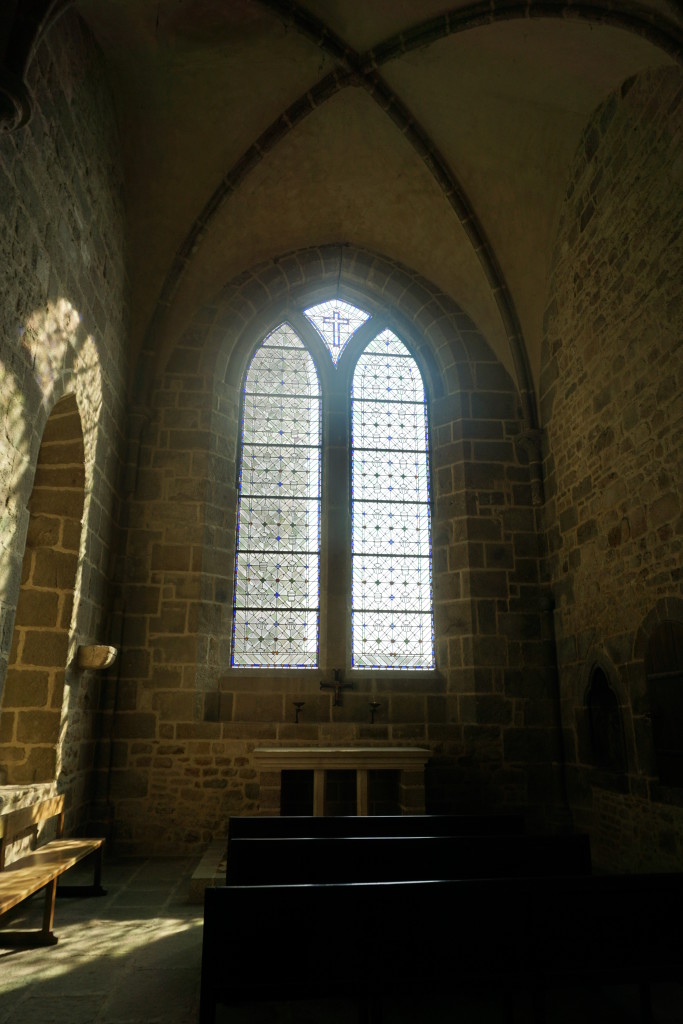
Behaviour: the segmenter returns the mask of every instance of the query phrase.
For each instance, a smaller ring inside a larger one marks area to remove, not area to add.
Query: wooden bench
[[[52,930],[56,895],[75,896],[105,895],[101,884],[102,856],[105,839],[100,838],[86,839],[63,837],[64,817],[64,796],[60,795],[45,799],[35,804],[0,815],[0,918],[40,890],[45,888],[45,897],[42,926],[41,930],[10,931],[0,927],[0,946],[34,946],[55,944],[58,940]],[[7,850],[12,844],[19,841],[32,831],[37,833],[38,825],[57,818],[55,838],[22,855],[10,864],[6,864]],[[58,878],[80,861],[92,854],[94,862],[94,877],[92,885],[57,885]]]
[[[591,874],[590,837],[582,834],[527,836],[511,834],[494,836],[370,837],[253,839],[236,837],[230,840],[226,865],[226,884],[248,886],[412,881],[449,879]]]
[[[478,815],[472,814],[448,815],[305,816],[233,816],[228,821],[228,843],[234,838],[295,838],[371,836],[440,836],[522,834],[525,829],[524,816],[515,814]]]
[[[332,998],[358,1001],[360,1019],[379,1024],[385,1000],[439,993],[456,1000],[458,992],[484,987],[490,998],[500,997],[500,1020],[510,1020],[522,1003],[524,1019],[544,1020],[545,991],[556,987],[636,985],[641,993],[641,1022],[651,1022],[650,986],[657,982],[683,982],[683,874],[668,875],[507,878],[412,882],[209,888],[205,895],[200,1012],[200,1024],[214,1024],[216,1003],[234,1005],[273,1001]]]

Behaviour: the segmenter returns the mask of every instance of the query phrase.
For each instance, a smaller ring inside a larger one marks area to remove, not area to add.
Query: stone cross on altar
[[[349,327],[350,321],[348,317],[343,317],[338,309],[334,309],[330,316],[323,317],[322,324],[331,326],[332,344],[335,348],[340,348],[342,344],[341,335],[341,330],[342,326]]]

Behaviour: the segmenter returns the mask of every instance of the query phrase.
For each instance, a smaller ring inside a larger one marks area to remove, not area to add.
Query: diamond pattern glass
[[[416,363],[402,342],[387,329],[368,344],[357,363],[352,388],[352,660],[354,669],[433,669],[434,655],[431,586],[431,562],[427,416],[423,383]]]
[[[335,366],[341,354],[349,339],[362,324],[369,318],[369,314],[350,305],[338,299],[334,299],[310,308],[304,312],[306,316],[314,326],[322,338],[331,354]]]
[[[252,359],[245,381],[242,452],[239,492],[232,646],[232,666],[244,668],[312,668],[318,665],[319,554],[320,521],[320,389],[312,358],[289,324],[282,324],[266,338]]]

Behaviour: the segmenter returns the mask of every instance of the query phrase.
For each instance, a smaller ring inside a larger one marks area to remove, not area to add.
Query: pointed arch
[[[83,430],[75,396],[70,392],[54,405],[46,424],[38,456],[33,488],[29,503],[30,518],[22,569],[22,580],[15,618],[12,645],[0,710],[3,720],[3,733],[7,738],[0,763],[0,775],[10,784],[50,783],[56,779],[59,762],[69,635],[74,602],[80,545],[85,479]]]
[[[321,498],[320,475],[321,417],[319,380],[312,357],[292,327],[284,322],[265,338],[250,361],[242,391],[243,414],[240,465],[232,637],[232,666],[242,668],[312,668],[318,665],[318,631]]]
[[[354,372],[351,393],[352,628],[352,667],[371,669],[434,669],[434,650],[432,613],[428,417],[424,386],[419,368],[404,343],[388,328],[369,342],[359,357]]]

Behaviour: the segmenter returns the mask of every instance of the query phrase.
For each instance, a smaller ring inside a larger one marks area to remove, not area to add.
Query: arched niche
[[[656,771],[662,784],[683,787],[683,623],[666,619],[657,625],[650,635],[645,661],[648,700],[650,711]]]
[[[38,455],[32,493],[28,503],[29,521],[11,649],[0,711],[0,737],[2,741],[0,777],[5,784],[16,785],[51,782],[56,778],[69,635],[80,544],[85,479],[83,435],[79,411],[74,394],[69,394],[56,403],[46,423]]]
[[[592,765],[599,768],[616,772],[623,772],[626,768],[626,756],[623,725],[617,694],[611,685],[607,672],[600,664],[595,664],[591,671],[585,698],[588,730],[588,743]]]

